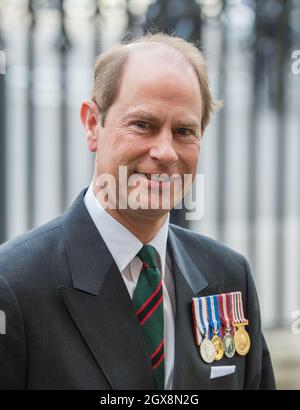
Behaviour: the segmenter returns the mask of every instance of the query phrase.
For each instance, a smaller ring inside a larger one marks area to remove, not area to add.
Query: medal
[[[212,295],[205,297],[193,298],[192,303],[193,323],[196,345],[198,346],[201,357],[205,363],[211,363],[215,360],[218,361],[222,359],[224,355],[228,358],[232,358],[236,351],[240,356],[245,356],[249,351],[251,343],[249,335],[245,328],[248,324],[248,320],[245,318],[244,313],[241,292],[232,292],[227,294]],[[234,335],[232,330],[234,327]]]
[[[223,341],[224,352],[225,356],[229,358],[233,357],[235,353],[235,347],[234,338],[231,333],[231,323],[232,319],[231,310],[231,294],[222,294],[218,296],[219,298],[219,303],[221,315],[221,322],[223,322],[226,328],[224,337],[223,338],[222,343]]]
[[[197,328],[196,339],[200,341],[199,345],[200,345],[199,351],[202,358],[204,362],[208,363],[212,363],[214,361],[216,354],[215,346],[214,345],[209,338],[209,325],[207,317],[207,302],[205,297],[200,298],[193,298],[194,308],[194,318]]]
[[[248,325],[248,320],[245,319],[244,315],[241,292],[233,292],[232,295],[232,306],[233,320],[233,324],[236,329],[235,331],[234,338],[235,348],[238,354],[242,356],[246,355],[249,352],[251,343],[250,341],[250,337],[248,333],[245,329],[245,326]]]
[[[214,335],[211,342],[212,342],[215,348],[216,353],[215,358],[216,362],[217,361],[221,360],[224,354],[224,349],[221,338],[216,334],[214,334]]]
[[[238,328],[235,333],[234,337],[235,347],[236,345],[236,350],[238,354],[243,356],[247,354],[249,352],[250,348],[250,338],[248,333],[245,329],[243,324],[237,324],[239,325],[234,325],[238,327]]]
[[[206,297],[202,297],[201,299],[200,297],[200,302],[199,307],[202,307],[199,309],[200,319],[200,323],[202,327],[204,336],[204,338],[200,346],[200,353],[203,360],[207,363],[211,363],[215,360],[216,354],[216,350],[214,345],[210,339],[209,338],[209,334],[210,332],[208,316],[207,299]]]
[[[202,342],[200,346],[200,353],[203,360],[207,363],[211,363],[215,360],[216,354],[216,350],[214,344],[209,340],[207,336],[206,335]]]
[[[234,337],[231,335],[230,330],[231,329],[226,329],[226,333],[224,337],[223,338],[223,343],[225,356],[229,358],[233,357],[235,353],[235,344]]]
[[[211,342],[213,343],[216,352],[215,359],[217,361],[221,360],[224,354],[224,350],[221,338],[218,336],[221,326],[219,313],[218,298],[215,294],[215,296],[210,296],[206,299],[208,299],[208,307],[209,323],[211,327],[213,330],[213,336]]]

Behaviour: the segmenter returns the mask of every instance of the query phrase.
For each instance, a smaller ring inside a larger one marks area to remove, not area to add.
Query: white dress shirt
[[[103,207],[97,199],[93,191],[92,182],[85,195],[84,199],[85,205],[93,221],[101,235],[115,262],[121,274],[132,300],[142,266],[142,261],[136,256],[143,246],[143,243],[137,238],[126,228],[105,211]],[[164,319],[164,338],[165,360],[165,389],[172,390],[174,363],[175,325],[174,319],[175,317],[175,298],[174,283],[170,267],[170,260],[166,251],[169,221],[169,213],[165,222],[156,235],[149,243],[156,249],[158,256],[157,262],[162,275]]]

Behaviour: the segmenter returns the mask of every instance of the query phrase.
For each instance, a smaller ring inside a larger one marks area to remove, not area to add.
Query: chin
[[[141,207],[137,209],[131,209],[129,208],[130,213],[137,215],[143,216],[147,218],[158,218],[163,216],[169,213],[171,209],[153,209],[147,208],[149,209],[144,209]]]

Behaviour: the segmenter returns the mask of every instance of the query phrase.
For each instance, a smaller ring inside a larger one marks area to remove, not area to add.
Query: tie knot
[[[155,248],[150,245],[144,245],[142,249],[138,252],[137,256],[140,258],[144,265],[145,264],[149,266],[147,267],[157,267],[156,258],[155,260],[156,255],[156,251]]]

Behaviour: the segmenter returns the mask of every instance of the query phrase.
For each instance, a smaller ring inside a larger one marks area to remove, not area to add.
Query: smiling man
[[[117,46],[106,55],[100,57],[95,69],[96,73],[101,70],[101,64],[110,64],[108,68],[103,68],[102,79],[96,78],[92,101],[85,101],[81,108],[81,118],[86,130],[88,149],[96,153],[93,191],[102,204],[104,199],[96,180],[104,174],[113,176],[122,195],[130,195],[137,183],[141,184],[140,209],[125,206],[122,210],[119,206],[120,198],[117,194],[115,210],[111,209],[109,200],[106,207],[109,214],[144,243],[150,241],[157,233],[165,221],[169,210],[163,208],[162,197],[165,192],[170,193],[170,209],[182,197],[174,194],[174,178],[164,182],[154,181],[153,175],[180,176],[191,175],[193,179],[196,174],[200,148],[200,140],[202,132],[201,123],[203,104],[199,82],[196,72],[180,52],[162,43],[149,42],[145,43],[139,42],[125,46]],[[114,75],[108,70],[118,68],[116,58],[119,54],[123,61],[122,79],[118,90],[109,90],[113,104],[108,108],[103,109],[103,88],[110,87],[117,80],[104,77]],[[128,177],[136,176],[134,186],[127,189],[124,184],[119,188],[119,166],[126,166]],[[151,195],[159,195],[158,210],[151,208]],[[122,198],[124,205],[129,203]],[[98,120],[102,114],[103,121]],[[213,106],[210,100],[208,105]],[[148,202],[143,206],[144,201]]]
[[[206,66],[201,53],[195,46],[181,39],[161,34],[146,36],[126,44],[117,45],[99,57],[96,63],[92,98],[81,103],[81,119],[85,130],[88,149],[95,154],[94,176],[91,185],[83,190],[72,206],[64,215],[3,245],[0,249],[0,308],[6,315],[7,333],[0,336],[0,387],[26,389],[267,389],[275,387],[273,372],[268,350],[261,331],[259,308],[255,289],[248,264],[244,257],[216,241],[169,224],[169,212],[190,187],[197,173],[201,139],[215,105],[208,87]]]

